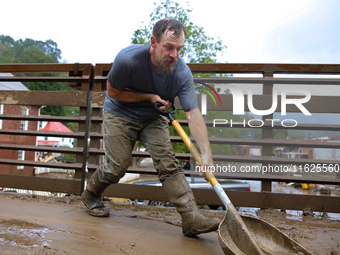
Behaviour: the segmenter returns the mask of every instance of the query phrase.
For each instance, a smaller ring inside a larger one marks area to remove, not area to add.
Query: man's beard
[[[157,61],[158,63],[158,69],[159,73],[163,74],[164,75],[168,75],[172,74],[175,68],[178,61],[178,59],[176,58],[167,57],[163,59],[163,62],[173,62],[173,64],[169,66],[167,66],[163,65],[161,61]]]

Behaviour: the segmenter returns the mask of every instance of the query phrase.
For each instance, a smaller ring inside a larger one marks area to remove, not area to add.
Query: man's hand
[[[212,156],[208,154],[202,154],[201,157],[202,165],[197,162],[196,163],[196,164],[199,168],[199,175],[201,176],[205,175],[205,174],[207,171],[212,173],[213,175],[214,173],[214,168]]]
[[[150,101],[151,103],[155,103],[158,102],[162,104],[164,106],[159,107],[159,110],[164,111],[168,110],[172,108],[172,103],[167,100],[167,101],[164,100],[160,98],[161,97],[155,94],[150,94]]]

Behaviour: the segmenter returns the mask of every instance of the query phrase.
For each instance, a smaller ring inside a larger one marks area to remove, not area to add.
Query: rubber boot
[[[101,195],[104,190],[110,185],[109,183],[101,182],[100,181],[98,177],[98,171],[96,171],[91,177],[89,180],[86,188],[82,194],[81,197],[84,204],[87,208],[90,215],[98,217],[108,217],[110,213],[107,207],[105,207],[101,199]]]
[[[183,173],[177,173],[169,178],[163,182],[163,187],[166,193],[168,194],[170,202],[176,206],[177,212],[181,214],[182,220],[182,231],[185,236],[195,236],[202,233],[205,233],[217,230],[221,220],[217,218],[209,218],[202,215],[199,211],[198,207],[196,203],[191,189]]]

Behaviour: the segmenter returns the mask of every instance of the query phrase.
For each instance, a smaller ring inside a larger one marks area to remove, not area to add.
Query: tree
[[[27,38],[24,40],[20,39],[16,41],[10,36],[0,35],[0,62],[3,63],[58,63],[61,58],[61,50],[58,48],[57,43],[50,39],[49,39],[44,42],[39,40],[35,40]],[[27,58],[27,54],[31,54],[31,58]],[[41,60],[43,54],[45,58]],[[36,55],[37,59],[33,56]],[[44,62],[37,62],[42,61]],[[29,53],[26,52],[29,51]]]
[[[58,61],[61,57],[61,50],[57,48],[57,43],[49,39],[44,42],[26,38],[25,40],[20,39],[16,41],[12,38],[10,36],[0,35],[0,63],[58,63]],[[48,82],[44,83],[40,82],[30,82],[25,84],[29,90],[62,90],[61,88],[66,90],[70,90],[66,83],[66,86],[60,83],[54,83]],[[51,76],[54,74],[48,73],[14,73],[15,76]]]
[[[150,39],[152,32],[153,25],[159,20],[165,18],[174,18],[183,24],[186,32],[186,37],[184,45],[181,52],[181,55],[187,63],[212,63],[216,62],[217,55],[218,51],[222,53],[227,48],[220,39],[216,40],[213,38],[206,35],[203,28],[193,24],[191,15],[192,11],[187,3],[186,10],[177,3],[171,0],[167,0],[157,5],[155,2],[156,8],[150,15],[151,18],[150,23],[140,28],[135,31],[131,40],[133,44],[146,44],[150,43]]]
[[[49,55],[45,55],[40,49],[27,49],[23,51],[22,52],[20,55],[20,60],[17,62],[24,63],[53,63],[55,62],[53,58]]]
[[[58,48],[57,43],[50,39],[45,41],[35,40],[27,38],[25,40],[21,39],[15,41],[11,36],[0,35],[0,63],[58,63],[59,59],[61,59],[61,50]],[[69,91],[74,89],[68,86],[68,83],[62,82],[28,82],[24,85],[30,90],[55,91]],[[79,116],[79,107],[47,106],[41,109],[41,114],[45,115],[60,116]],[[48,73],[13,73],[17,76],[51,76],[56,74]],[[77,123],[63,123],[73,131],[77,131],[78,125]],[[61,73],[60,76],[69,75],[65,73]]]

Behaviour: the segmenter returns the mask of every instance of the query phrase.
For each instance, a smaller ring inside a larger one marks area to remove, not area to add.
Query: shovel
[[[225,254],[246,254],[246,255],[250,254],[254,255],[259,254],[305,254],[312,255],[306,249],[283,233],[274,226],[255,217],[244,215],[240,216],[223,189],[214,176],[212,172],[206,170],[205,174],[207,179],[214,189],[226,209],[226,214],[218,229],[219,241],[222,249]],[[186,145],[197,162],[202,166],[201,156],[183,129],[174,116],[177,109],[173,103],[172,107],[172,111],[167,112],[159,110],[159,107],[163,105],[159,103],[154,103],[155,108],[159,111],[161,115],[168,117],[168,118]]]

